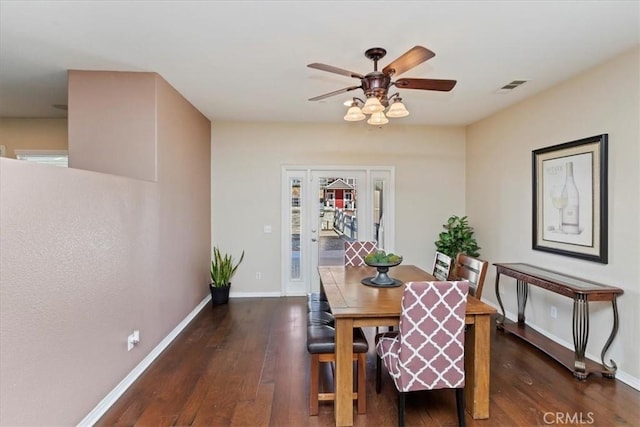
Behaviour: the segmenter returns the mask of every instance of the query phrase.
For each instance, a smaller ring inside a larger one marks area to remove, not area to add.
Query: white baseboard
[[[635,377],[620,369],[618,369],[615,375],[615,378],[635,389],[640,391],[640,379]],[[572,351],[574,351],[573,343],[570,343],[552,334],[533,324],[527,323],[528,326],[553,341]],[[517,314],[506,310],[505,313],[506,318],[515,322],[517,318]],[[594,361],[600,360],[600,355],[594,355],[587,352],[586,351],[585,356]],[[492,306],[498,310],[498,314],[502,314],[499,307],[487,300],[482,301]]]
[[[111,392],[101,400],[98,404],[84,419],[79,422],[78,426],[82,427],[89,426],[93,426],[119,398],[166,348],[196,316],[211,299],[211,295],[208,295],[187,316],[122,380]]]
[[[229,297],[232,298],[244,298],[265,297],[279,297],[283,296],[281,292],[235,292],[231,291]]]

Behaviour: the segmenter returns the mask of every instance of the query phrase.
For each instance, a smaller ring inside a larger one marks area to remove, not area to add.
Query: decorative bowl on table
[[[387,254],[381,250],[377,250],[364,257],[364,261],[366,265],[377,268],[377,275],[374,277],[368,277],[361,280],[362,284],[375,287],[395,287],[400,286],[402,282],[389,276],[388,273],[390,268],[401,264],[403,257],[391,253]]]

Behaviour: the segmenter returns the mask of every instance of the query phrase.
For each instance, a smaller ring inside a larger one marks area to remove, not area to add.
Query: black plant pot
[[[230,283],[228,286],[216,287],[210,285],[210,289],[212,298],[212,305],[218,305],[227,304],[229,299]]]

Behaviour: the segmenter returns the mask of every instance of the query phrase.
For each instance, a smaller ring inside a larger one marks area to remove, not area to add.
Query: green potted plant
[[[444,253],[455,260],[460,252],[472,257],[478,257],[480,248],[475,240],[473,228],[469,226],[467,216],[459,217],[454,215],[449,218],[447,223],[442,226],[446,231],[440,233],[439,238],[435,243],[437,251]]]
[[[221,252],[217,247],[213,247],[213,255],[211,263],[211,280],[210,287],[213,305],[225,304],[228,302],[231,279],[244,257],[244,251],[236,264],[231,255]]]

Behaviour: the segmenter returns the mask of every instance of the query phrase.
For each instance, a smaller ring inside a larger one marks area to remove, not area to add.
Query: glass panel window
[[[291,228],[290,232],[291,240],[291,245],[290,249],[291,257],[291,266],[290,279],[301,279],[300,254],[301,254],[300,237],[300,219],[302,194],[301,187],[301,178],[290,178],[290,220]]]
[[[384,214],[383,208],[384,204],[384,179],[375,179],[373,187],[373,216],[374,238],[378,244],[378,248],[384,248],[384,226],[383,222]]]

